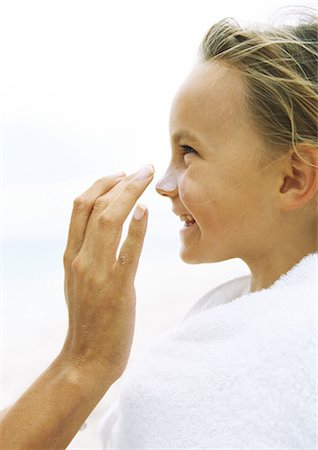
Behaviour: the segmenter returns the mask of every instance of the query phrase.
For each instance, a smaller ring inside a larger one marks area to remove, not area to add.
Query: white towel
[[[198,301],[181,322],[155,340],[142,357],[131,365],[123,377],[119,401],[105,417],[100,426],[101,437],[106,448],[121,449],[183,449],[225,449],[229,450],[288,449],[316,450],[316,343],[317,257],[317,253],[308,255],[269,288],[249,294],[250,276],[230,281],[208,293]]]

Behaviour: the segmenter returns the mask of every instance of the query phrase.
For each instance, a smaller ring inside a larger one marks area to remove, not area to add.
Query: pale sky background
[[[205,292],[224,281],[248,273],[244,263],[238,260],[210,265],[191,266],[180,262],[178,254],[180,245],[178,232],[183,224],[172,214],[170,201],[157,195],[154,189],[155,183],[163,173],[170,157],[168,122],[170,104],[177,89],[196,61],[199,45],[205,33],[213,23],[227,16],[233,17],[242,25],[252,22],[262,23],[276,20],[279,7],[296,5],[316,7],[316,2],[275,0],[255,1],[171,0],[167,1],[125,0],[53,0],[2,0],[0,8],[0,119],[2,127],[1,142],[2,226],[3,244],[2,253],[1,327],[2,379],[2,407],[10,405],[48,365],[61,347],[66,331],[66,308],[63,296],[63,274],[62,259],[73,199],[101,176],[124,170],[129,173],[151,162],[156,170],[155,180],[140,200],[149,207],[148,230],[136,283],[138,296],[136,333],[132,355],[144,348],[153,337],[174,323]],[[99,449],[95,426],[113,397],[107,395],[92,414],[86,431],[80,432],[69,448]]]
[[[63,236],[68,225],[68,215],[73,198],[88,187],[98,177],[121,170],[134,171],[148,162],[154,163],[157,180],[169,161],[168,117],[171,102],[176,90],[196,60],[198,47],[204,34],[213,23],[227,16],[233,17],[243,24],[247,22],[263,22],[271,19],[277,8],[287,5],[315,5],[315,2],[293,2],[281,0],[249,1],[174,0],[168,1],[126,0],[82,1],[9,0],[1,2],[0,19],[0,45],[1,59],[0,82],[1,115],[3,126],[3,172],[6,191],[5,224],[5,238]],[[169,234],[176,219],[171,220],[170,205],[154,193],[154,182],[142,199],[161,218],[150,224],[150,231]]]

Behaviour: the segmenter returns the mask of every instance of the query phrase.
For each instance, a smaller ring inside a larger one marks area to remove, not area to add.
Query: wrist
[[[89,358],[83,355],[73,352],[65,344],[61,351],[53,363],[62,371],[72,384],[77,385],[79,388],[83,386],[87,390],[101,390],[106,392],[111,385],[119,378],[121,374],[113,368],[100,363],[100,361],[96,358]]]

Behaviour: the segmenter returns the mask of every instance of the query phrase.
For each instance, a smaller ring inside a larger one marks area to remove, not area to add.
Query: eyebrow
[[[173,142],[179,142],[184,138],[188,139],[194,142],[198,143],[200,142],[198,138],[194,134],[189,131],[185,129],[182,129],[173,134],[171,138]]]

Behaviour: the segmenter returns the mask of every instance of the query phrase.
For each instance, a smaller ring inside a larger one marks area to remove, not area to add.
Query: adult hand
[[[154,171],[152,166],[145,166],[141,171],[130,176],[120,175],[108,176],[99,180],[75,200],[71,220],[67,245],[64,256],[65,280],[65,295],[69,312],[69,327],[62,353],[69,361],[84,369],[96,371],[101,377],[117,379],[123,372],[127,364],[133,338],[135,319],[135,303],[136,299],[134,281],[146,231],[148,214],[145,207],[138,205],[131,220],[127,237],[117,254],[124,223],[138,199],[152,180]]]
[[[136,209],[129,228],[128,235],[117,255],[123,224],[138,199],[153,178],[153,167],[148,167],[136,176],[110,176],[99,180],[87,191],[75,200],[64,258],[65,270],[65,293],[69,311],[69,329],[62,351],[50,365],[6,412],[0,419],[2,449],[30,449],[37,450],[66,448],[85,420],[116,379],[121,375],[126,366],[130,351],[133,336],[135,316],[135,297],[134,280],[143,244],[147,223],[147,212],[145,208]]]

